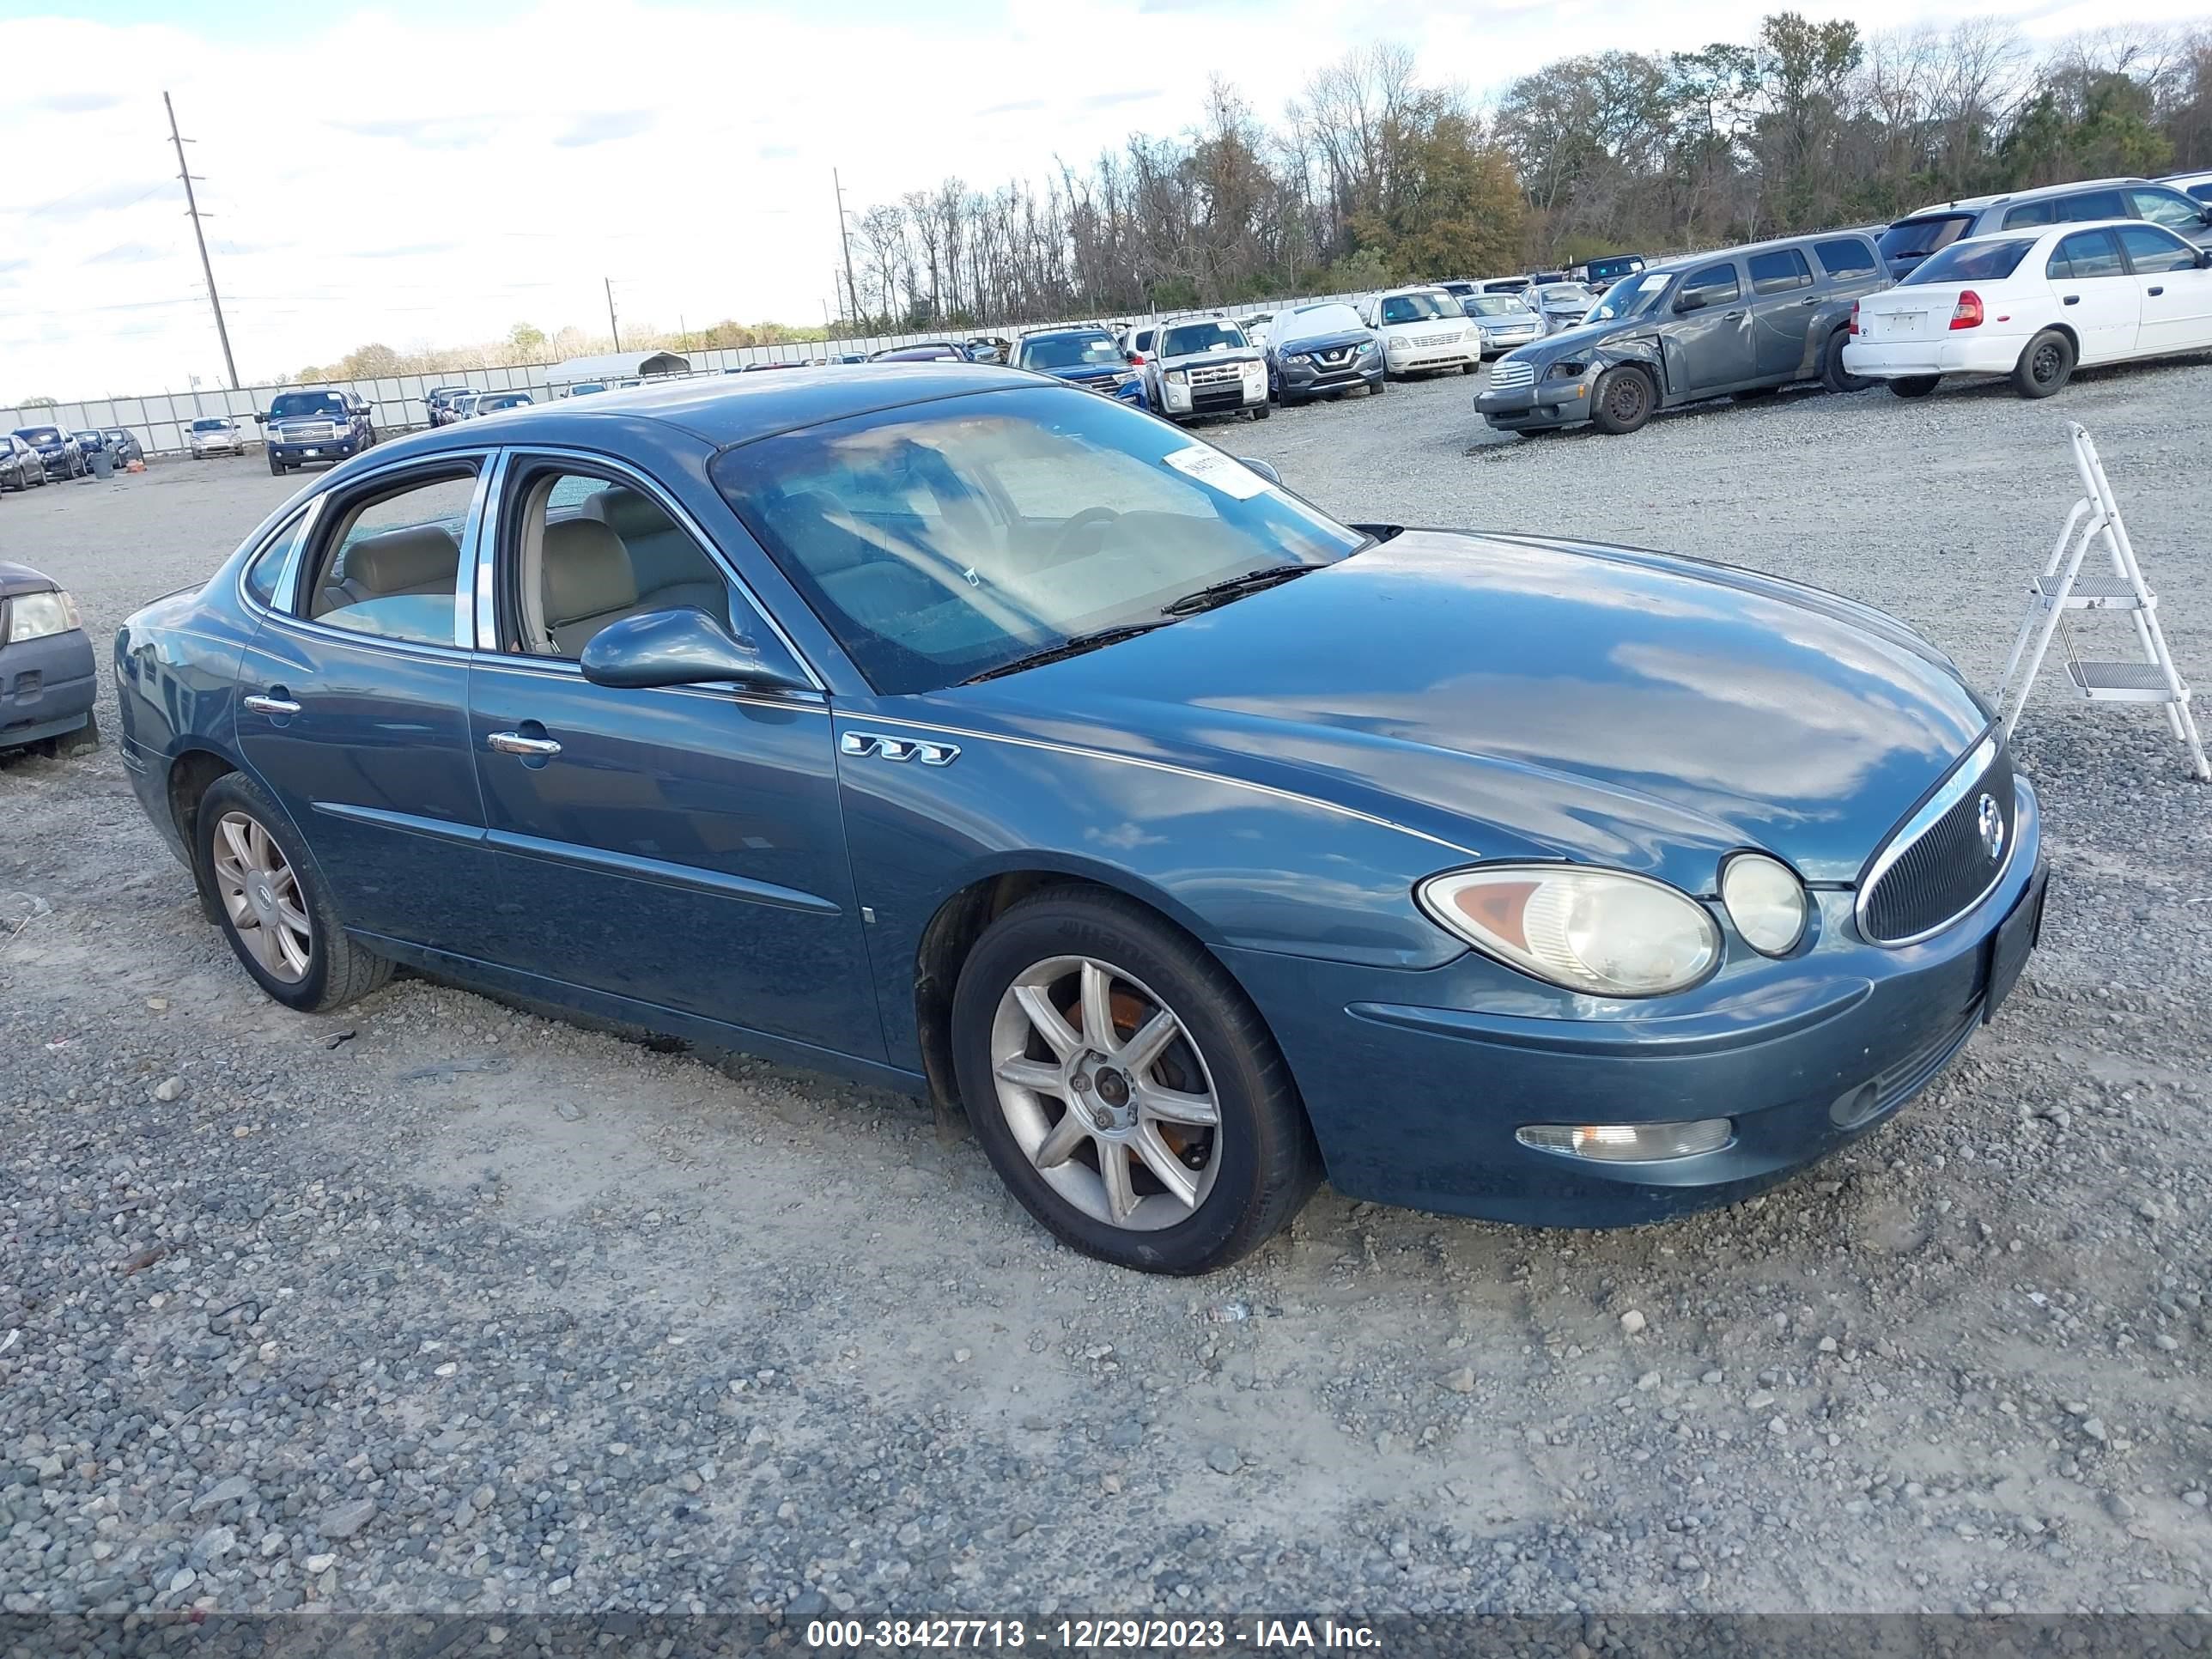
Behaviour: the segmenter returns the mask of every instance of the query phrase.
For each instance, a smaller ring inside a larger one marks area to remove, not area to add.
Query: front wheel
[[[2051,395],[2067,385],[2076,362],[2075,349],[2069,337],[2059,330],[2047,329],[2035,335],[2026,347],[2010,377],[2014,390],[2022,398],[2039,399]]]
[[[283,476],[289,469],[271,454],[268,461],[269,469],[272,476]]]
[[[1935,374],[1895,378],[1888,381],[1890,391],[1898,397],[1909,399],[1923,398],[1934,393],[1941,377]]]
[[[1607,370],[1598,380],[1592,394],[1592,421],[1601,432],[1620,436],[1641,429],[1650,420],[1656,400],[1652,380],[1642,369],[1624,365]]]
[[[387,981],[392,965],[351,940],[320,887],[303,845],[264,790],[239,773],[221,776],[204,794],[196,815],[196,871],[204,890],[214,895],[222,931],[242,964],[271,999],[302,1012],[325,1012],[374,991]]]
[[[1249,412],[1251,418],[1255,422],[1267,420],[1273,411],[1268,405],[1262,404],[1253,408]]]
[[[977,1135],[1001,1179],[1040,1224],[1077,1250],[1146,1272],[1193,1275],[1222,1267],[1258,1248],[1293,1217],[1320,1181],[1320,1158],[1287,1066],[1257,1012],[1218,964],[1146,908],[1120,895],[1062,888],[1016,904],[987,930],[963,967],[953,1000],[952,1034],[958,1089]]]

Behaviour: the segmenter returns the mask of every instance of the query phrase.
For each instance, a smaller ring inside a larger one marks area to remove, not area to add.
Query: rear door
[[[2073,330],[2080,342],[2079,362],[2091,363],[2129,356],[2136,350],[2142,303],[2137,281],[2125,266],[2114,231],[2101,227],[2070,234],[2059,240],[2045,267],[2059,306],[2059,320]]]
[[[474,954],[486,881],[483,817],[467,733],[466,553],[482,514],[485,456],[441,455],[379,473],[322,498],[305,528],[295,573],[269,592],[260,628],[240,659],[237,738],[243,759],[301,829],[348,925],[366,932],[434,949]]]
[[[2138,295],[2140,319],[2136,351],[2144,356],[2197,349],[2212,345],[2212,270],[2198,266],[2199,250],[2168,230],[2147,223],[2118,228],[2116,233],[2130,265]]]
[[[1760,379],[1782,381],[1796,378],[1806,366],[1808,332],[1818,302],[1814,276],[1804,252],[1794,246],[1747,257],[1745,266],[1751,283],[1756,374]]]
[[[1741,268],[1730,258],[1694,269],[1684,278],[1672,302],[1675,311],[1661,334],[1670,390],[1679,398],[1705,396],[1749,382],[1755,378],[1755,356],[1751,312]]]

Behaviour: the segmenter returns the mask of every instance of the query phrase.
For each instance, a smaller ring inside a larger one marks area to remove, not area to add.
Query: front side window
[[[2172,190],[2136,187],[2127,192],[2136,215],[2149,222],[2177,229],[2195,229],[2203,223],[2203,205]]]
[[[1764,295],[1785,292],[1812,285],[1814,279],[1804,255],[1795,247],[1751,256],[1747,261],[1754,294]]]
[[[2036,243],[2033,236],[2000,240],[1981,239],[1951,245],[1906,275],[1899,283],[1899,287],[1968,281],[1993,281],[2009,276]]]
[[[1732,263],[1723,263],[1694,271],[1683,283],[1678,305],[1696,296],[1707,307],[1732,302],[1740,297],[1741,289],[1736,269]],[[1682,308],[1696,308],[1694,302]]]
[[[2148,224],[2121,226],[2115,231],[2133,270],[2138,275],[2162,274],[2197,267],[2199,250],[2165,230]]]
[[[1822,269],[1832,278],[1842,279],[1875,272],[1879,267],[1875,255],[1869,244],[1856,236],[1824,240],[1814,245],[1814,254]]]
[[[1161,332],[1159,356],[1171,357],[1245,349],[1247,342],[1237,326],[1224,322],[1209,321],[1167,328]]]
[[[307,615],[324,625],[384,638],[453,646],[460,545],[477,482],[472,466],[446,470],[352,499],[330,517],[304,597]]]
[[[930,691],[991,672],[1101,629],[1176,624],[1164,607],[1216,582],[1277,567],[1316,568],[1350,554],[1364,539],[1215,450],[1122,404],[1069,390],[1029,386],[865,414],[726,450],[710,468],[716,486],[878,692]]]
[[[600,629],[625,617],[688,606],[727,627],[732,621],[730,588],[714,559],[648,493],[614,476],[548,462],[511,470],[501,523],[500,569],[503,598],[500,648],[510,653],[575,659]]]
[[[2057,280],[2116,277],[2126,274],[2117,244],[2110,230],[2099,229],[2072,234],[2062,239],[2048,261],[2047,276]]]

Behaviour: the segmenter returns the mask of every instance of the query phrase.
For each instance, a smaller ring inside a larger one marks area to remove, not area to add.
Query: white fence
[[[193,418],[229,415],[253,433],[252,418],[276,393],[301,383],[287,382],[231,390],[203,388],[191,392],[63,403],[45,407],[0,408],[0,432],[31,426],[59,425],[71,431],[120,427],[132,432],[149,455],[186,450],[185,432]],[[378,433],[392,435],[428,423],[424,398],[434,386],[463,385],[487,391],[525,389],[544,402],[550,394],[551,363],[406,375],[364,380],[316,382],[353,391],[371,405]],[[995,325],[769,346],[684,351],[695,374],[717,374],[758,362],[800,362],[935,340],[963,340],[980,334],[1010,335],[1047,324]],[[1251,302],[1237,306],[1138,315],[1149,323],[1188,316],[1273,312],[1333,295]]]

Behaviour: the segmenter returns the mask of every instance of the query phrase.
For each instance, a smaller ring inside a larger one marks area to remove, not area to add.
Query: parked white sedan
[[[1954,242],[1921,264],[1895,287],[1858,301],[1842,360],[1848,374],[1887,380],[1899,397],[1925,397],[1948,374],[2007,374],[2022,398],[2045,398],[2063,387],[2075,368],[2212,349],[2212,254],[2160,226],[2132,219],[1996,234]]]

